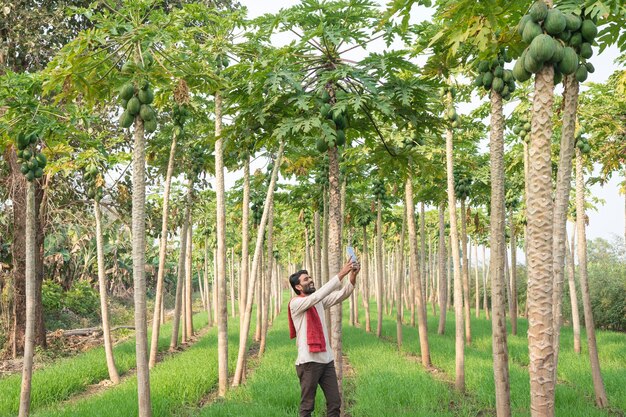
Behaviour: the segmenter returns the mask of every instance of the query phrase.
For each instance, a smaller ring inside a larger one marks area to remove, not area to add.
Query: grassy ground
[[[85,390],[90,385],[109,378],[108,374],[103,346],[72,357],[61,359],[46,367],[34,372],[32,383],[31,410],[36,410],[45,406],[57,403]],[[21,381],[21,374],[16,374],[0,380],[0,416],[4,417],[15,416],[18,412]],[[135,338],[130,339],[113,347],[117,370],[122,376],[135,366]],[[171,323],[167,323],[162,326],[159,337],[159,351],[168,348],[171,335]],[[201,313],[194,316],[194,325],[196,329],[206,326],[207,322],[206,313]]]

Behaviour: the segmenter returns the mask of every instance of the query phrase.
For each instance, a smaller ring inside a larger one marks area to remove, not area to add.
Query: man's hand
[[[355,264],[352,262],[350,258],[348,258],[348,260],[343,266],[341,270],[337,274],[340,280],[342,279],[352,271]]]
[[[361,267],[359,262],[355,263],[354,262],[352,270],[350,272],[350,281],[352,285],[355,285],[356,281],[356,277],[360,271]]]

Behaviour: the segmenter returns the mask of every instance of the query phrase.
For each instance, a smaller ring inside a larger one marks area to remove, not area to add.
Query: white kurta
[[[312,294],[304,297],[296,297],[291,300],[289,305],[296,333],[296,339],[298,351],[298,355],[295,364],[298,365],[308,362],[329,363],[334,360],[334,353],[329,342],[328,330],[326,325],[325,314],[325,309],[343,301],[350,296],[354,289],[348,278],[346,284],[342,287],[338,276],[335,276]],[[306,311],[311,307],[316,308],[321,322],[326,346],[326,352],[309,352],[309,347],[307,343],[307,328]]]

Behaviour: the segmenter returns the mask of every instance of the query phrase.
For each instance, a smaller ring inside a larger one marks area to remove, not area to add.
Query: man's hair
[[[290,275],[289,280],[291,286],[294,291],[297,295],[300,295],[300,291],[296,289],[296,285],[300,284],[299,280],[301,275],[304,274],[308,274],[308,270],[300,270]]]

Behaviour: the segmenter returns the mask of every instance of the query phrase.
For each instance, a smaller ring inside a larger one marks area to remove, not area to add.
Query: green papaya
[[[588,42],[592,43],[598,32],[597,26],[595,24],[592,20],[586,19],[582,22],[582,23],[580,31],[584,40]]]
[[[124,84],[121,89],[120,92],[120,99],[128,101],[129,100],[133,97],[134,93],[134,84],[131,82],[127,82],[129,83]]]
[[[564,49],[563,44],[562,46],[561,42],[555,40],[554,42],[555,48],[554,53],[552,57],[549,61],[551,63],[555,64],[559,62],[563,59]]]
[[[332,107],[331,106],[329,103],[324,103],[320,108],[320,114],[322,117],[323,118],[328,118],[328,117],[331,112]]]
[[[514,80],[514,78],[511,70],[505,70],[502,77],[505,83],[507,83],[507,84]]]
[[[520,36],[522,36],[525,26],[529,21],[532,21],[532,19],[530,15],[524,15],[521,19],[517,27],[517,31]]]
[[[575,50],[571,47],[565,47],[563,53],[563,57],[561,61],[557,65],[558,71],[565,75],[573,74],[576,70],[578,66],[578,56]]]
[[[323,103],[329,103],[331,99],[331,97],[329,93],[326,89],[324,89],[321,96],[321,99]]]
[[[527,71],[524,67],[525,54],[524,53],[516,62],[513,69],[513,75],[516,80],[520,82],[524,82],[530,79],[532,75],[531,73]]]
[[[347,121],[346,117],[341,114],[339,114],[333,116],[333,120],[337,129],[338,130],[342,130],[346,128],[347,126]]]
[[[526,122],[523,127],[524,129],[525,130],[529,132],[531,129],[531,123],[527,122]]]
[[[488,61],[482,60],[478,65],[478,71],[482,73],[489,71],[489,67],[490,63]]]
[[[149,133],[153,133],[157,128],[157,123],[156,119],[152,119],[144,122],[144,126],[145,132]]]
[[[570,39],[573,33],[567,30],[565,30],[560,33],[561,34],[556,35],[557,38],[564,41],[564,42],[568,42]]]
[[[553,83],[556,85],[562,82],[563,74],[555,70]]]
[[[33,155],[32,151],[29,149],[24,149],[22,153],[22,158],[27,161],[31,159]]]
[[[457,113],[454,107],[449,107],[447,111],[447,116],[449,120],[456,120],[458,117]]]
[[[549,61],[555,53],[556,48],[554,39],[549,35],[544,34],[540,34],[533,39],[530,45],[529,50],[529,55],[538,63],[543,63]]]
[[[28,136],[29,142],[29,144],[34,145],[36,144],[39,139],[38,135],[36,133],[32,133]]]
[[[43,168],[44,167],[46,166],[47,162],[47,160],[44,154],[40,153],[38,153],[35,157],[38,163],[38,166]]]
[[[577,32],[573,34],[569,40],[569,45],[575,48],[581,46],[583,41],[582,36],[583,35],[579,32]]]
[[[150,104],[153,102],[154,98],[154,93],[150,87],[147,87],[149,88],[139,90],[137,97],[142,104]]]
[[[128,102],[126,109],[127,112],[134,116],[138,114],[140,110],[141,106],[141,103],[137,97],[132,97]]]
[[[542,21],[547,18],[548,12],[548,8],[546,4],[543,0],[537,0],[531,7],[529,13],[531,17],[533,22],[538,22]]]
[[[586,62],[585,65],[587,69],[588,73],[593,73],[595,72],[595,68],[591,62]]]
[[[474,81],[473,85],[476,87],[481,87],[483,84],[483,75],[482,73],[478,75]]]
[[[503,79],[498,77],[495,77],[492,83],[492,89],[496,92],[501,94],[505,85]]]
[[[491,86],[493,79],[493,74],[490,72],[488,72],[483,75],[483,86],[488,89],[492,87]]]
[[[497,66],[494,70],[494,76],[500,78],[502,78],[504,73],[504,69],[500,66]]]
[[[40,178],[42,177],[44,172],[42,168],[43,167],[39,167],[35,169],[34,173],[34,177],[36,178]]]
[[[525,43],[530,44],[534,38],[542,34],[544,32],[543,31],[540,25],[534,22],[528,22],[525,26],[524,31],[522,35],[522,38]]]
[[[19,132],[16,139],[16,145],[17,143],[18,150],[24,150],[30,143],[30,136],[28,136],[22,132]]]
[[[336,133],[336,142],[337,146],[341,146],[345,145],[346,141],[346,137],[345,132],[344,130],[337,130]]]
[[[127,111],[125,111],[120,115],[119,122],[120,126],[123,128],[130,128],[134,121],[134,116]]]
[[[526,54],[524,61],[524,67],[526,71],[532,73],[536,73],[543,67],[543,63],[538,61],[534,58],[533,54],[529,52],[529,53]]]
[[[30,168],[29,168],[27,163],[22,163],[20,166],[20,172],[25,175],[29,172]]]
[[[583,82],[587,79],[588,75],[588,73],[587,69],[585,65],[580,65],[576,71],[575,76],[578,82],[582,83]]]
[[[38,163],[35,159],[31,159],[31,160],[27,162],[29,169],[34,170],[38,167]]]
[[[34,170],[29,170],[25,175],[27,181],[31,182],[35,179]]]
[[[543,23],[543,26],[547,33],[551,35],[557,35],[564,31],[567,25],[567,21],[565,15],[558,9],[553,8],[548,11],[546,18]]]
[[[154,109],[150,106],[146,104],[142,104],[140,110],[139,114],[142,119],[142,120],[147,121],[153,120],[156,116]]]
[[[580,47],[580,56],[586,59],[588,59],[592,57],[593,53],[593,51],[590,43],[584,42]]]
[[[582,19],[580,17],[573,14],[567,14],[565,15],[566,21],[566,29],[569,31],[574,32],[578,30],[581,26],[582,23]]]

